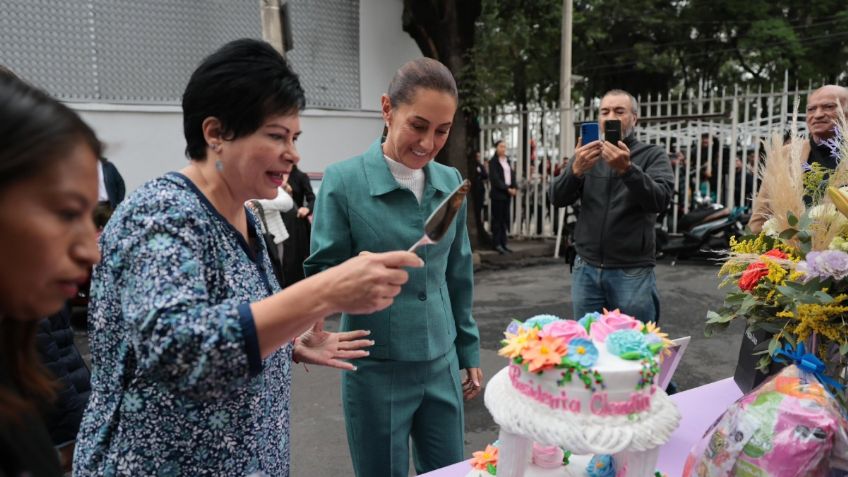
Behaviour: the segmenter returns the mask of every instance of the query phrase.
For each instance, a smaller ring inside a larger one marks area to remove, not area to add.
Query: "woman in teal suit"
[[[390,308],[368,315],[342,314],[343,330],[370,329],[371,335],[370,356],[356,361],[357,371],[343,373],[342,394],[348,441],[357,477],[392,476],[407,477],[411,436],[415,466],[419,474],[463,460],[463,397],[468,400],[479,394],[483,375],[479,367],[479,333],[471,315],[473,280],[471,252],[466,226],[466,208],[464,204],[450,230],[439,243],[417,249],[426,267],[409,271],[409,279]],[[386,141],[376,140],[365,153],[327,167],[315,207],[311,253],[305,264],[306,275],[312,275],[361,253],[407,249],[422,236],[427,216],[462,182],[458,170],[432,161],[447,139],[457,105],[457,88],[449,69],[435,60],[423,58],[409,62],[398,70],[382,98],[382,113],[386,123]],[[466,377],[461,380],[460,369],[465,369]]]

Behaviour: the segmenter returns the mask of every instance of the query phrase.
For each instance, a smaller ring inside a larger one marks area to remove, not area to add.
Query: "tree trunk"
[[[473,44],[475,23],[481,12],[481,0],[405,0],[402,21],[403,28],[416,42],[424,56],[435,59],[446,65],[456,78],[463,78],[460,74],[466,67],[468,55]],[[456,112],[450,134],[445,146],[436,159],[440,163],[456,167],[463,177],[469,178],[475,171],[476,136],[479,131],[475,114],[464,111],[461,100]],[[486,232],[477,228],[473,211],[469,210],[467,224],[472,245],[479,246],[481,237]],[[471,202],[469,200],[469,209],[473,209]]]

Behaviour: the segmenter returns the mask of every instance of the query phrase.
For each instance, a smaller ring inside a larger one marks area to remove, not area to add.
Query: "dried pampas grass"
[[[797,128],[793,120],[793,132],[790,144],[784,146],[782,134],[778,132],[772,133],[770,140],[763,142],[766,158],[764,167],[760,170],[761,192],[760,198],[767,215],[773,219],[777,230],[784,230],[792,228],[788,221],[789,213],[800,218],[805,209],[804,198],[803,168],[800,156],[804,140],[797,135]]]
[[[785,230],[791,228],[788,219],[790,213],[800,219],[806,210],[809,219],[810,249],[815,251],[826,250],[833,238],[845,232],[846,220],[834,208],[830,199],[824,192],[828,186],[839,188],[848,185],[848,134],[840,133],[832,140],[841,155],[837,168],[829,174],[826,186],[810,196],[813,201],[808,211],[805,202],[805,193],[812,192],[805,189],[804,183],[805,165],[801,160],[802,149],[809,139],[798,132],[797,113],[798,100],[796,99],[789,143],[785,145],[779,132],[774,132],[768,141],[763,141],[766,159],[764,168],[760,171],[761,187],[764,191],[760,197],[768,217],[772,220],[775,230]],[[848,131],[848,123],[839,104],[838,127],[840,132]]]

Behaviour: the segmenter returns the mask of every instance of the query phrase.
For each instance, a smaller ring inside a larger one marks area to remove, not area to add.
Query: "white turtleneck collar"
[[[395,180],[402,186],[412,191],[420,205],[423,196],[425,181],[425,174],[423,169],[412,169],[384,154],[384,158]]]

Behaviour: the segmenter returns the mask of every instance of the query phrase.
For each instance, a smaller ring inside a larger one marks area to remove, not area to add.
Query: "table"
[[[672,435],[669,441],[659,450],[658,469],[670,476],[678,476],[682,475],[683,466],[688,453],[694,444],[699,441],[709,426],[734,402],[741,397],[742,393],[736,385],[732,377],[672,395],[671,399],[677,404],[682,416],[679,427]],[[421,475],[421,477],[463,477],[471,470],[470,459],[447,467]]]

